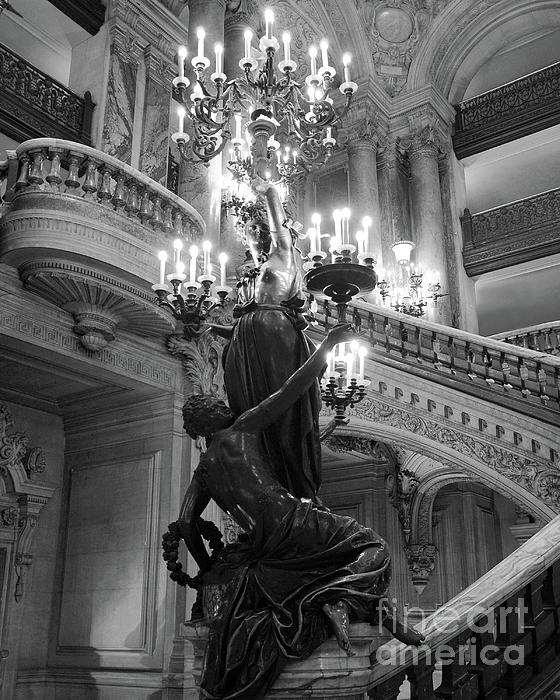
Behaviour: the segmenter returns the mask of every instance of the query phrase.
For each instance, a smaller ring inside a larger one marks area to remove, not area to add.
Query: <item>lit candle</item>
[[[235,138],[241,140],[241,136],[242,130],[241,131],[242,121],[242,115],[240,114],[235,114],[234,116],[236,124]]]
[[[348,208],[344,208],[341,213],[343,218],[342,233],[342,242],[348,244],[349,242],[349,227],[350,211]]]
[[[179,46],[178,51],[178,61],[179,77],[184,80],[185,74],[184,70],[185,66],[185,60],[187,56],[187,50],[185,46]]]
[[[176,268],[177,268],[181,260],[181,251],[183,247],[183,243],[180,239],[176,239],[173,243],[174,253],[174,264]]]
[[[317,73],[316,63],[317,51],[316,47],[312,46],[309,49],[310,62],[311,66],[311,75],[313,76]]]
[[[276,153],[277,164],[280,165],[281,161],[281,154],[279,150],[277,150]]]
[[[367,348],[364,346],[360,346],[358,351],[359,357],[359,380],[364,380],[365,364],[365,358],[367,354]]]
[[[180,106],[177,110],[178,120],[178,129],[179,133],[183,133],[184,131],[184,120],[186,113],[186,112],[185,108]]]
[[[211,249],[211,242],[207,240],[202,242],[203,256],[203,271],[205,275],[210,275],[211,273],[210,253]]]
[[[220,272],[220,285],[223,287],[226,283],[226,265],[228,258],[227,254],[222,252],[219,256]]]
[[[354,370],[354,366],[356,363],[356,359],[358,351],[358,346],[359,348],[358,342],[354,340],[350,344],[351,355],[352,361],[351,371],[349,371],[349,380]]]
[[[190,257],[191,255],[190,264],[190,272],[189,281],[193,282],[196,281],[196,274],[197,262],[198,250],[197,246],[192,245],[190,249]]]
[[[293,150],[292,154],[293,160],[293,164],[296,165],[297,161],[298,152],[297,150]]]
[[[272,10],[268,9],[264,11],[265,25],[265,31],[266,39],[272,39],[272,25],[274,21],[274,15]]]
[[[248,29],[248,30],[245,31],[244,36],[245,44],[244,57],[246,58],[250,58],[251,54],[251,44],[253,35],[252,31]]]
[[[364,254],[366,249],[365,248],[365,232],[361,230],[356,232],[356,240],[358,244],[358,253],[360,254]]]
[[[337,209],[333,211],[334,228],[335,232],[334,238],[335,242],[335,248],[342,243],[342,229],[341,224],[342,216],[341,211]]]
[[[313,228],[309,228],[307,232],[308,237],[310,242],[310,251],[315,251],[319,249],[316,246],[315,238],[316,236],[316,230]]]
[[[349,65],[351,61],[351,55],[347,53],[343,55],[342,59],[344,68],[344,82],[349,83],[347,82],[351,82],[350,80]]]
[[[216,43],[214,49],[215,47],[215,61],[216,73],[222,73],[222,68],[223,48],[220,43]]]
[[[282,36],[283,45],[284,49],[284,59],[287,63],[291,60],[291,56],[290,47],[291,36],[289,32],[284,32]]]
[[[368,230],[372,223],[372,219],[368,216],[364,216],[362,220],[362,223],[364,235],[364,251],[365,253],[368,249]]]
[[[204,57],[204,46],[205,30],[201,27],[199,27],[196,32],[197,37],[198,41],[197,56],[198,58]]]
[[[316,231],[317,241],[317,250],[321,252],[321,235],[320,231],[321,217],[316,211],[311,218],[312,223]]]
[[[165,251],[161,251],[157,254],[160,261],[160,285],[165,285],[165,273],[167,257],[167,253]]]
[[[347,384],[349,387],[351,379],[353,371],[353,366],[354,354],[349,352],[346,356],[346,378]]]
[[[326,138],[329,140],[333,139],[332,138],[332,129],[331,127],[327,127],[326,132]]]
[[[332,236],[331,238],[330,236],[330,245],[331,259],[331,263],[335,263],[336,258],[335,253],[335,249],[336,251],[338,241],[336,236]]]
[[[322,58],[322,64],[323,68],[327,67],[328,65],[328,44],[326,40],[322,40],[320,43],[320,46]]]

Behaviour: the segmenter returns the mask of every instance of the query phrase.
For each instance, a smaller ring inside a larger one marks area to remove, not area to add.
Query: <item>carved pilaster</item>
[[[388,492],[389,499],[397,511],[404,538],[406,544],[409,544],[412,530],[412,507],[415,495],[418,489],[419,480],[415,473],[407,469],[401,469],[397,463],[394,474],[388,475],[386,484]]]

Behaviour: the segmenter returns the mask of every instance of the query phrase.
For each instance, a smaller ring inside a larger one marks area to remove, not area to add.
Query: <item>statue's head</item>
[[[245,206],[242,216],[242,226],[239,231],[242,242],[248,247],[254,260],[262,261],[266,260],[270,250],[271,242],[270,230],[266,206],[262,200],[258,199]]]
[[[195,439],[198,437],[210,437],[217,431],[228,427],[232,424],[235,418],[231,410],[223,401],[212,396],[202,395],[192,395],[185,402],[182,409],[184,429],[191,438]]]

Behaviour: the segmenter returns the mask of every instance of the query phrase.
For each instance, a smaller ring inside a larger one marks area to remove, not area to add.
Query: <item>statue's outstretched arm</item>
[[[188,550],[197,563],[202,573],[211,567],[211,560],[205,546],[197,524],[198,519],[211,499],[207,493],[195,472],[192,480],[187,490],[182,504],[179,518],[177,524],[181,535],[185,541]]]
[[[352,324],[340,324],[332,329],[329,334],[303,365],[286,381],[282,387],[255,407],[243,413],[233,424],[232,428],[248,432],[259,432],[278,420],[299,398],[304,392],[308,390],[315,378],[323,372],[326,365],[326,354],[338,343],[347,342],[356,336],[352,332]]]
[[[272,243],[281,250],[287,252],[292,252],[292,238],[290,230],[284,225],[286,220],[286,214],[282,205],[277,187],[273,182],[266,181],[259,177],[255,177],[252,182],[253,188],[258,192],[265,195],[267,211]]]

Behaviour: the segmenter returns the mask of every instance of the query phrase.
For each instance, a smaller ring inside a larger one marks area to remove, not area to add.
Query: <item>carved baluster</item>
[[[390,341],[391,331],[391,325],[389,320],[386,316],[384,319],[385,348],[385,350],[389,355],[391,347]]]
[[[521,391],[522,395],[526,398],[530,396],[531,392],[526,383],[529,377],[529,370],[525,363],[523,358],[518,358],[518,374],[520,378],[521,387]]]
[[[423,363],[422,348],[422,332],[420,327],[416,327],[415,331],[416,351],[416,358],[418,363]]]
[[[542,403],[546,405],[550,397],[547,394],[547,378],[546,371],[542,367],[542,363],[538,362],[536,364],[536,372],[537,380],[539,384],[539,397]]]
[[[174,227],[173,231],[176,238],[182,238],[184,234],[183,226],[183,222],[181,212],[177,211],[174,216]]]
[[[163,227],[163,223],[161,201],[161,196],[155,196],[153,200],[152,211],[151,222],[152,226],[160,231]]]
[[[370,311],[368,314],[368,322],[369,340],[371,344],[372,350],[375,346],[375,337],[374,333],[375,329],[375,319],[374,314]]]
[[[31,185],[40,186],[44,181],[42,171],[44,156],[42,151],[36,151],[31,153],[33,160],[31,171],[28,177],[28,181]]]
[[[80,186],[79,175],[79,165],[81,161],[81,155],[76,153],[70,152],[68,159],[68,176],[65,182],[66,187],[70,191]]]
[[[124,207],[128,200],[128,194],[125,182],[126,178],[125,173],[119,172],[116,176],[116,184],[115,188],[111,202],[114,207],[118,210],[119,208]]]
[[[137,184],[133,181],[129,181],[128,186],[128,198],[127,203],[125,208],[127,212],[133,215],[136,215],[140,208],[140,201],[138,193],[138,188]]]
[[[111,168],[106,165],[102,165],[99,170],[97,196],[101,203],[108,204],[110,199],[112,198],[111,185],[111,175],[112,173]]]
[[[509,375],[511,372],[511,368],[510,364],[506,360],[505,352],[500,354],[500,364],[502,372],[502,385],[505,391],[509,391],[512,387],[512,385],[509,380]]]
[[[30,158],[26,153],[21,159],[21,163],[19,177],[15,185],[15,190],[19,191],[26,188],[28,185],[28,180],[30,169]]]
[[[441,350],[440,342],[437,336],[436,332],[432,332],[431,337],[432,359],[432,363],[435,368],[438,369],[440,368],[439,358],[439,354]]]
[[[62,178],[60,174],[61,166],[61,157],[62,149],[49,148],[49,155],[51,156],[50,163],[50,169],[49,173],[45,178],[53,190],[60,191],[60,186],[62,183]]]
[[[151,219],[152,215],[152,204],[149,191],[145,189],[142,195],[141,200],[141,204],[140,209],[138,215],[144,225]]]
[[[552,335],[552,329],[548,329],[548,330],[544,332],[544,351],[549,354],[553,353],[554,347],[552,344],[551,333]]]
[[[93,195],[97,190],[97,186],[96,177],[98,164],[93,158],[88,158],[86,162],[86,169],[84,181],[82,185],[82,189],[85,193],[84,197],[87,199],[93,199]]]
[[[406,358],[407,354],[406,344],[408,341],[408,332],[403,321],[399,321],[399,327],[400,349],[401,357]]]
[[[452,375],[456,375],[457,372],[455,366],[455,340],[452,336],[448,336],[448,343],[449,365],[449,369]]]
[[[166,204],[163,211],[163,222],[162,227],[166,234],[170,234],[173,230],[173,212],[171,204]]]
[[[477,375],[474,371],[473,366],[476,360],[476,355],[474,351],[471,347],[469,341],[465,341],[465,358],[467,365],[467,376],[472,380],[476,379]]]
[[[484,378],[486,383],[490,385],[494,383],[494,379],[490,376],[490,371],[493,365],[493,360],[489,353],[488,349],[484,346],[482,349],[482,361],[484,369]]]

